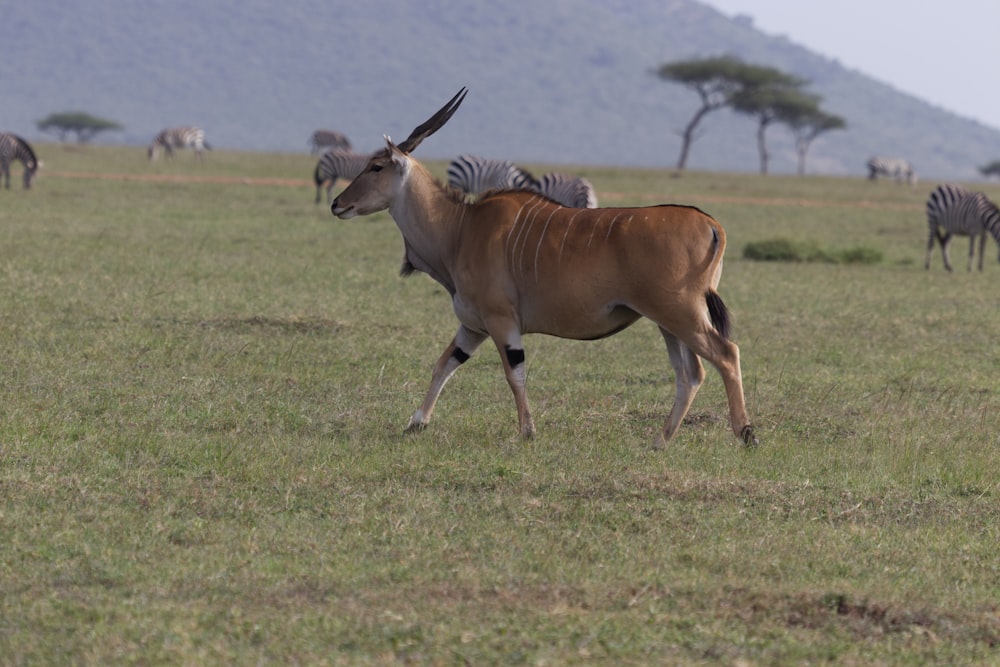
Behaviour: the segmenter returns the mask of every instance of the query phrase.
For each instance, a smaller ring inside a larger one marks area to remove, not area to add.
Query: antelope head
[[[401,186],[409,167],[409,156],[402,151],[386,136],[386,148],[372,156],[364,169],[332,203],[330,208],[334,216],[345,219],[372,214],[386,209],[390,206]]]
[[[368,215],[389,208],[405,180],[411,166],[410,153],[426,138],[442,127],[450,118],[464,100],[467,90],[464,86],[453,98],[426,121],[414,129],[406,140],[396,145],[386,136],[386,148],[374,154],[362,172],[331,204],[332,214],[342,219],[347,219],[361,215]]]

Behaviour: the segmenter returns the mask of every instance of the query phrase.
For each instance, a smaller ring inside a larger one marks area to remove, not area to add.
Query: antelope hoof
[[[747,425],[741,430],[740,437],[744,444],[747,448],[756,447],[760,444],[755,434],[752,425]]]
[[[418,433],[425,430],[428,424],[416,421],[411,421],[404,430],[404,434]]]

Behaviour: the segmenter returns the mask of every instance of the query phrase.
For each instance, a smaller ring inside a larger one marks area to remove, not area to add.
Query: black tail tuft
[[[723,338],[729,339],[731,322],[728,310],[721,298],[714,290],[708,290],[705,296],[711,322],[713,326]]]

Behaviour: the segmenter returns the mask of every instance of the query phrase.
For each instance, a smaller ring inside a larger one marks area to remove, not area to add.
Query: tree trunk
[[[766,175],[768,172],[769,157],[766,145],[765,132],[769,121],[761,120],[758,127],[757,136],[757,141],[760,158],[760,173]]]
[[[796,141],[796,150],[798,157],[798,167],[797,171],[799,176],[805,175],[805,170],[806,158],[809,147],[809,142],[800,139]]]
[[[695,114],[682,132],[682,146],[676,169],[678,173],[683,172],[686,167],[687,162],[691,145],[693,143],[695,130],[702,119],[713,107],[706,104],[701,107]]]

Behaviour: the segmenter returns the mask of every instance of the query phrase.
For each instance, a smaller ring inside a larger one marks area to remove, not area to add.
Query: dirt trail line
[[[314,186],[313,182],[307,179],[299,179],[229,176],[197,175],[143,174],[133,174],[86,172],[45,171],[45,177],[108,180],[126,180],[160,182],[181,182],[227,184],[262,185],[272,185],[294,187],[305,187]]]
[[[876,202],[867,200],[845,201],[836,201],[820,199],[712,195],[695,194],[685,196],[684,204],[696,204],[700,202],[778,206],[822,208],[861,208],[895,210],[923,210],[925,206],[918,204],[913,204],[882,202]],[[667,203],[667,198],[659,194],[629,194],[604,191],[598,191],[599,196],[612,198],[629,196],[656,203]],[[668,203],[680,203],[672,200]]]
[[[312,187],[316,185],[310,179],[176,174],[135,174],[90,172],[47,171],[44,175],[59,178],[161,182],[231,184],[258,186]],[[692,194],[685,198],[685,203],[696,204],[700,202],[803,207],[869,208],[899,210],[923,210],[923,206],[897,203],[874,202],[865,200],[845,202],[796,198],[758,197],[711,195]],[[651,193],[642,195],[600,191],[600,197],[619,198],[632,197],[659,203],[664,201],[663,195]]]

